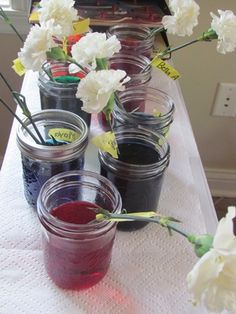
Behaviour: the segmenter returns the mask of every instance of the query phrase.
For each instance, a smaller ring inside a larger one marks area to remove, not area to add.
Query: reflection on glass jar
[[[110,181],[98,174],[87,171],[70,171],[55,176],[46,182],[39,195],[37,206],[39,218],[42,226],[42,236],[45,267],[51,279],[61,288],[77,290],[88,288],[100,281],[105,275],[109,267],[111,259],[111,255],[116,229],[116,222],[96,221],[95,219],[96,213],[91,209],[99,207],[104,208],[114,213],[120,213],[122,204],[120,195],[117,190]]]
[[[110,180],[117,188],[121,195],[123,207],[128,212],[156,211],[158,204],[162,186],[165,171],[169,163],[170,152],[168,144],[163,136],[159,134],[143,128],[120,127],[114,130],[118,145],[119,156],[117,160],[109,154],[100,150],[99,153],[99,158],[101,169],[101,174]],[[136,222],[122,222],[118,224],[118,228],[122,230],[132,231],[141,228],[146,225],[146,222],[134,221]]]
[[[41,109],[59,109],[69,111],[79,115],[90,127],[91,115],[81,109],[83,104],[81,100],[75,97],[77,90],[79,82],[71,83],[68,82],[64,83],[50,80],[48,76],[45,71],[41,71],[39,74],[38,84],[40,93]],[[68,63],[59,62],[55,62],[51,64],[48,63],[44,65],[46,71],[50,73],[55,78],[69,75]],[[81,74],[76,74],[81,76]]]
[[[173,120],[174,108],[175,108],[174,103],[171,97],[164,92],[160,90],[149,87],[142,87],[138,88],[134,87],[129,87],[124,91],[119,93],[119,97],[121,104],[116,104],[114,109],[113,116],[114,126],[125,125],[142,126],[145,128],[151,129],[160,133],[163,135],[166,135]]]
[[[23,171],[24,191],[26,199],[31,206],[36,207],[36,203],[39,192],[43,184],[54,175],[69,170],[83,169],[84,161],[84,153],[88,143],[88,129],[86,123],[78,116],[70,112],[66,112],[62,110],[44,110],[33,115],[33,118],[41,134],[47,142],[52,136],[57,139],[69,143],[58,146],[49,146],[40,144],[36,144],[22,126],[18,127],[17,138],[17,143],[21,153]],[[29,120],[27,118],[25,121],[26,126],[35,134],[34,130]]]
[[[119,24],[109,27],[107,32],[107,36],[110,37],[113,35],[116,35],[120,42],[122,47],[120,52],[128,54],[136,55],[143,55],[150,58],[153,50],[154,40],[154,36],[148,37],[150,33],[150,29],[144,26],[133,24]]]

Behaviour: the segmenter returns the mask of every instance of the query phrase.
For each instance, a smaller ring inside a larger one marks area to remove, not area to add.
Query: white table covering
[[[114,245],[111,266],[106,276],[101,282],[89,289],[80,292],[66,291],[56,287],[45,272],[41,247],[40,226],[36,213],[27,203],[23,194],[22,170],[19,150],[16,146],[16,138],[15,134],[17,125],[16,120],[13,125],[7,150],[0,175],[0,203],[1,219],[0,256],[0,314],[7,314],[39,313],[48,314],[91,314],[95,313],[112,314],[124,313],[133,314],[150,314],[154,313],[173,314],[205,313],[204,309],[192,307],[186,283],[186,276],[197,260],[189,243],[176,233],[171,238],[166,230],[154,224],[150,224],[141,230],[129,233],[118,231]],[[169,79],[162,73],[156,72],[151,84],[165,90],[174,98],[176,105],[175,119],[170,131],[169,140],[171,147],[171,161],[165,177],[159,204],[159,212],[166,215],[171,215],[182,221],[181,227],[188,232],[202,233],[209,232],[214,232],[216,225],[216,218],[208,187],[182,97],[177,83]],[[40,109],[36,74],[29,72],[25,77],[22,92],[26,96],[29,107],[36,111]],[[95,147],[90,146],[86,154],[86,168],[98,171]]]

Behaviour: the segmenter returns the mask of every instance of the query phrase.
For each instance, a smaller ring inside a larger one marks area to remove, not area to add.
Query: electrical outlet
[[[236,84],[230,83],[218,83],[216,94],[213,106],[212,115],[215,116],[232,117],[236,117]]]

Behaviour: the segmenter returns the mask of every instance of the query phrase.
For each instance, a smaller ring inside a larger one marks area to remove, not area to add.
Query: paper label
[[[52,128],[54,129],[50,129],[48,133],[49,136],[53,136],[56,140],[61,141],[69,142],[69,143],[73,142],[79,138],[80,137],[80,133],[78,133],[70,129],[62,128]]]
[[[65,54],[67,54],[67,49],[68,45],[67,44],[68,42],[66,37],[64,37],[63,40],[63,47],[62,48]]]
[[[24,75],[26,71],[25,67],[24,66],[21,62],[19,58],[18,58],[14,60],[13,61],[13,65],[12,67],[15,72],[20,76]]]
[[[97,136],[96,136],[92,139],[92,143],[98,147],[100,149],[105,152],[109,153],[112,157],[117,159],[118,157],[118,148],[115,136],[116,135],[112,132],[110,131]]]
[[[180,76],[179,72],[172,67],[172,66],[161,59],[159,58],[154,58],[151,62],[152,66],[161,70],[162,71],[172,79],[175,80],[179,78]]]
[[[74,34],[80,34],[88,32],[89,30],[90,19],[88,18],[74,23],[73,24]]]

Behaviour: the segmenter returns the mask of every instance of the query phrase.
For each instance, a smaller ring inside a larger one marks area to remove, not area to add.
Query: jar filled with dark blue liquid
[[[82,101],[80,99],[76,98],[76,94],[79,82],[68,82],[64,83],[56,81],[56,77],[61,74],[63,78],[63,76],[69,75],[69,64],[59,62],[57,63],[54,62],[53,64],[47,63],[43,66],[47,72],[43,71],[39,73],[38,85],[39,87],[41,107],[43,110],[50,109],[57,109],[69,111],[74,113],[78,115],[86,122],[87,126],[90,126],[91,118],[91,114],[86,112],[81,109],[83,105]],[[51,73],[52,77],[54,72],[56,76],[54,80],[50,80],[47,73]]]
[[[158,204],[162,187],[165,171],[169,163],[170,154],[169,145],[164,137],[160,134],[147,129],[127,127],[128,128],[119,128],[115,129],[116,138],[118,145],[118,159],[113,158],[109,153],[99,150],[99,159],[101,167],[101,174],[110,180],[117,188],[121,195],[123,208],[129,213],[148,211],[156,211]],[[135,230],[145,226],[147,222],[133,221],[131,222],[118,222],[118,229],[129,231]]]
[[[82,118],[75,114],[61,110],[55,110],[43,110],[33,115],[33,119],[41,134],[47,144],[52,142],[52,136],[63,145],[44,145],[35,143],[34,141],[22,126],[19,127],[17,133],[17,143],[21,153],[23,173],[24,191],[25,197],[27,201],[32,207],[36,208],[37,198],[42,185],[51,177],[59,173],[71,170],[78,170],[83,169],[84,163],[84,155],[88,142],[88,129],[86,124]],[[34,135],[36,134],[29,120],[25,119],[26,126],[31,130]]]

